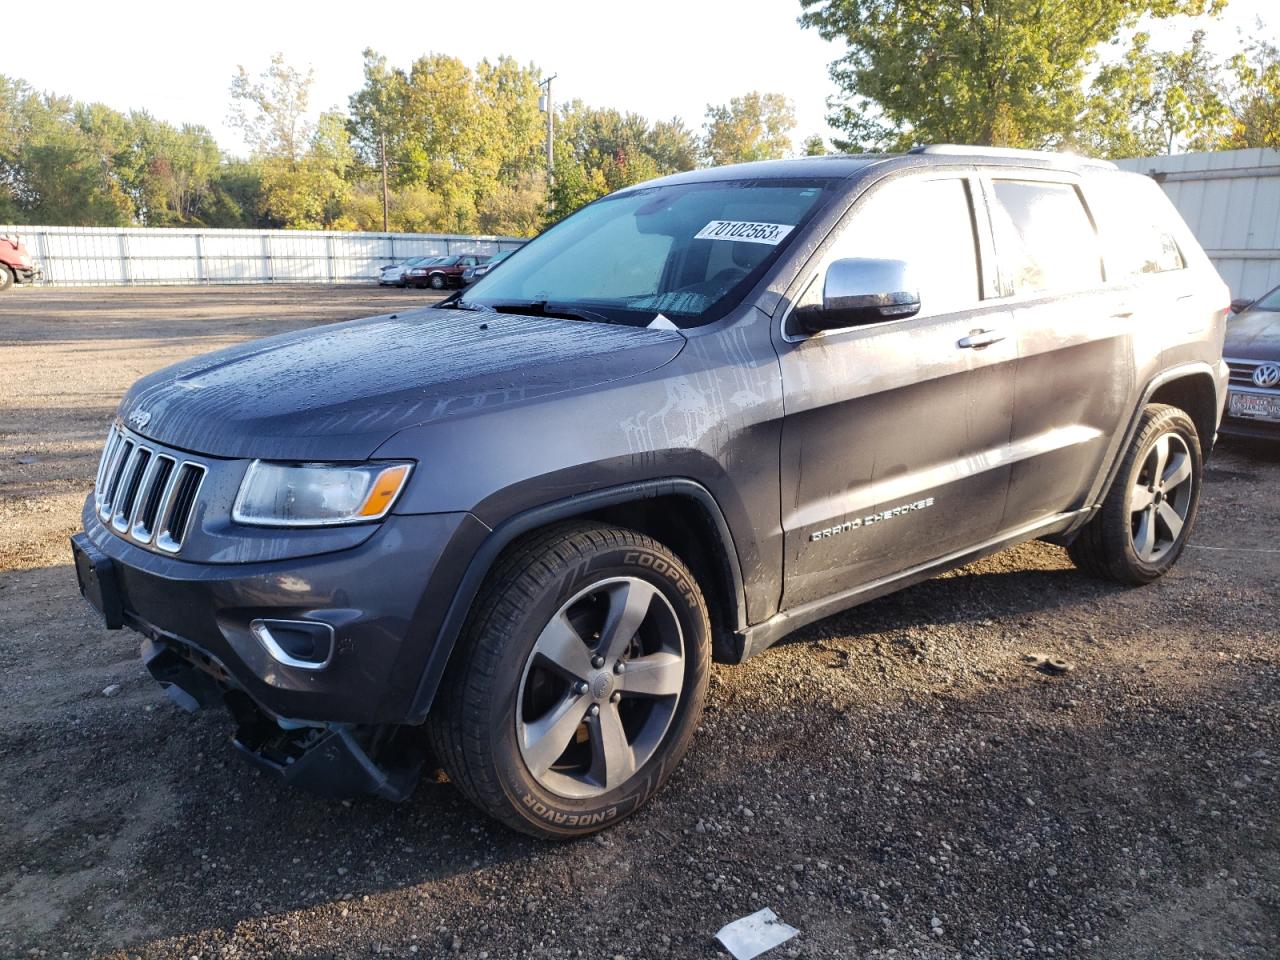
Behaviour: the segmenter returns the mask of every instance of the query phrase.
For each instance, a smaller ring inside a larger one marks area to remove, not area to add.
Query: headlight
[[[427,270],[423,269],[414,269],[410,271],[411,275],[419,276],[426,275]]]
[[[233,519],[241,524],[280,527],[322,526],[376,520],[386,515],[394,504],[411,472],[412,464],[383,462],[360,465],[332,464],[278,464],[257,460],[251,464],[241,485],[233,510]]]

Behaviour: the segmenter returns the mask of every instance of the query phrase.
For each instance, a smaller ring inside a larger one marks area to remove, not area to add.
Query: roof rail
[[[1080,156],[1076,154],[1006,147],[951,144],[931,144],[912,147],[908,153],[914,154],[933,155],[1000,157],[1014,159],[1032,159],[1077,165],[1098,166],[1117,170],[1116,165],[1110,161]]]

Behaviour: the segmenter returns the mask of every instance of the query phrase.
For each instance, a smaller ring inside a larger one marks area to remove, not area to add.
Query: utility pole
[[[384,233],[389,232],[388,223],[389,223],[388,216],[389,200],[388,195],[388,171],[386,147],[386,139],[385,132],[381,132],[381,154],[382,188],[383,228]]]
[[[546,113],[547,119],[546,148],[546,156],[548,179],[551,176],[554,162],[553,144],[554,130],[554,103],[552,97],[552,81],[559,75],[553,75],[540,83],[540,86],[545,87],[545,92],[540,99],[540,108]]]
[[[540,83],[540,86],[545,87],[545,92],[540,98],[539,106],[546,114],[547,121],[546,140],[546,153],[548,200],[549,206],[551,202],[551,190],[553,178],[554,160],[554,105],[552,97],[552,81],[559,75],[552,75]]]

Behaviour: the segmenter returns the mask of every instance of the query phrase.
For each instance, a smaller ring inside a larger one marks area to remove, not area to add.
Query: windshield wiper
[[[574,306],[570,307],[552,303],[546,300],[533,300],[521,301],[514,300],[510,301],[500,301],[484,304],[485,308],[502,313],[527,314],[527,315],[608,323],[615,322],[602,314]]]

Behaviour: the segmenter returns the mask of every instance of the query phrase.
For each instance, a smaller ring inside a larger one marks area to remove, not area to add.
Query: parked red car
[[[443,258],[433,262],[416,266],[407,271],[404,276],[404,281],[407,285],[417,288],[430,287],[438,290],[450,286],[462,286],[462,273],[468,268],[488,261],[490,257],[478,255],[457,255]]]
[[[41,276],[40,270],[34,266],[30,254],[16,237],[0,236],[0,291],[4,291],[15,283],[30,283]]]

